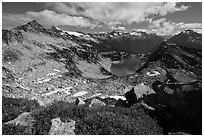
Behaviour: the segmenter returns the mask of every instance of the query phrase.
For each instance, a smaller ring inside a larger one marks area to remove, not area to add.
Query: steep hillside
[[[73,89],[73,93],[79,91],[85,90],[89,90],[90,92],[89,96],[97,92],[102,92],[93,87],[97,87],[99,83],[98,81],[88,83],[87,80],[90,79],[106,79],[113,76],[109,73],[111,64],[109,59],[105,58],[91,45],[77,41],[71,40],[75,38],[71,35],[67,34],[66,35],[57,33],[50,29],[45,28],[36,21],[33,21],[26,24],[10,30],[3,30],[3,34],[2,37],[3,41],[2,50],[3,61],[2,65],[3,69],[3,95],[16,98],[21,97],[31,98],[35,98],[43,100],[49,102],[49,100],[56,99],[55,97],[47,98],[44,94],[49,92],[63,89],[67,87],[77,88],[79,89]],[[67,99],[66,91],[64,96],[59,97],[62,98]],[[114,83],[114,80],[110,85],[106,85],[107,87]]]
[[[174,36],[167,41],[177,44],[181,46],[183,46],[187,48],[194,49],[198,49],[202,50],[202,34],[197,33],[192,30],[185,30],[180,33]]]
[[[166,134],[170,132],[178,130],[182,131],[186,133],[195,134],[201,134],[202,132],[202,96],[202,51],[197,49],[191,49],[171,43],[163,42],[158,50],[151,54],[146,60],[146,64],[142,67],[133,75],[127,77],[128,81],[135,84],[143,82],[145,84],[150,86],[157,94],[149,95],[143,97],[143,101],[156,110],[149,113],[153,117],[157,117],[159,125],[163,127],[163,130]]]

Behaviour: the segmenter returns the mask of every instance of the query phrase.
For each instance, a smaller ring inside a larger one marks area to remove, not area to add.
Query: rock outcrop
[[[94,109],[99,108],[106,105],[106,104],[98,99],[92,99],[89,105],[89,107]]]
[[[74,133],[75,127],[75,121],[71,120],[69,121],[71,122],[63,122],[59,119],[61,118],[55,118],[51,120],[52,124],[50,129],[49,131],[49,135],[75,135],[75,131]]]
[[[33,117],[31,116],[30,112],[25,112],[21,114],[19,116],[13,120],[7,122],[4,124],[12,124],[18,126],[16,125],[27,126],[32,126],[35,121]]]
[[[147,86],[142,83],[140,84],[139,84],[134,87],[133,86],[131,90],[126,92],[125,95],[127,101],[130,106],[131,106],[135,103],[137,103],[139,99],[143,98],[143,95],[153,94],[155,93],[154,90]]]

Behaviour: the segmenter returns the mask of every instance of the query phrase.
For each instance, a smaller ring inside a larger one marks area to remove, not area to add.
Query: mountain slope
[[[45,93],[61,90],[68,87],[72,87],[74,89],[72,93],[79,91],[89,90],[88,97],[98,92],[104,92],[103,90],[110,88],[114,82],[119,82],[118,86],[123,84],[117,80],[113,81],[106,80],[113,75],[109,72],[111,63],[109,59],[105,58],[91,45],[78,41],[75,37],[68,34],[65,36],[44,27],[35,21],[33,21],[22,26],[9,30],[3,30],[2,54],[3,58],[2,62],[3,72],[3,95],[9,97],[17,98],[21,97],[30,99],[35,98],[44,102],[49,103],[54,100],[58,99],[71,100],[69,95],[65,93],[64,96],[60,96],[54,93],[51,97],[44,96]],[[103,88],[97,89],[99,83],[102,86],[99,79],[104,79],[110,84],[104,84]],[[115,93],[122,92],[122,88],[116,91],[117,86],[110,89],[110,94]],[[88,83],[89,79],[93,79],[93,81]],[[95,82],[94,79],[98,79]]]
[[[187,48],[195,49],[199,49],[202,50],[202,34],[200,34],[196,32],[195,32],[192,30],[185,30],[180,33],[174,36],[168,40],[169,42],[177,44],[181,46],[183,46]]]
[[[101,51],[121,51],[131,53],[146,53],[151,52],[157,49],[159,44],[165,39],[152,33],[147,33],[139,30],[135,30],[129,33],[113,31],[113,32],[97,34],[89,34],[93,37],[98,40],[101,44],[101,46],[96,47]]]
[[[133,83],[140,83],[142,82],[151,87],[157,93],[152,95],[148,95],[143,98],[143,101],[156,110],[150,114],[153,117],[157,117],[158,122],[161,127],[163,127],[164,133],[166,134],[172,131],[184,131],[185,133],[196,134],[201,134],[202,132],[202,96],[202,51],[197,49],[191,49],[181,46],[177,45],[173,43],[163,42],[160,46],[158,50],[151,54],[146,60],[146,64],[138,70],[136,74],[128,76],[127,79]]]

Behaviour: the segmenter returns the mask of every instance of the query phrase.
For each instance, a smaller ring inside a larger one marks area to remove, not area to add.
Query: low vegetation
[[[151,118],[145,113],[143,109],[133,106],[130,108],[111,107],[105,106],[97,109],[93,109],[83,106],[77,106],[74,104],[63,102],[56,102],[46,107],[39,107],[35,101],[31,101],[22,99],[13,99],[3,97],[3,134],[29,134],[44,135],[48,134],[51,124],[51,119],[58,117],[64,122],[70,119],[76,121],[75,133],[77,134],[102,135],[100,134],[107,135],[120,135],[143,134],[162,134],[162,130],[157,124],[155,120]],[[33,130],[23,130],[26,128],[22,126],[6,125],[4,123],[17,117],[20,113],[25,112],[33,111],[31,113],[35,120],[34,126],[29,128]]]

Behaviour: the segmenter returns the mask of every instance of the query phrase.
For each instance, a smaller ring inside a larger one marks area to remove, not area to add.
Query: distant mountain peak
[[[58,27],[54,25],[52,26],[51,26],[50,30],[55,31],[62,31],[62,29],[58,28]]]
[[[152,32],[145,29],[135,29],[130,32],[132,33],[134,32],[139,33],[144,33],[151,34]]]
[[[202,34],[200,34],[196,32],[193,30],[190,29],[186,29],[181,32],[175,35],[169,39],[167,40],[170,42],[183,46],[188,48],[197,49],[202,49]]]
[[[39,23],[35,20],[33,20],[24,25],[16,27],[15,29],[20,29],[21,31],[21,29],[25,31],[32,30],[41,31],[46,29]]]
[[[28,24],[32,26],[36,26],[37,25],[43,26],[35,20],[33,20],[27,23]]]

